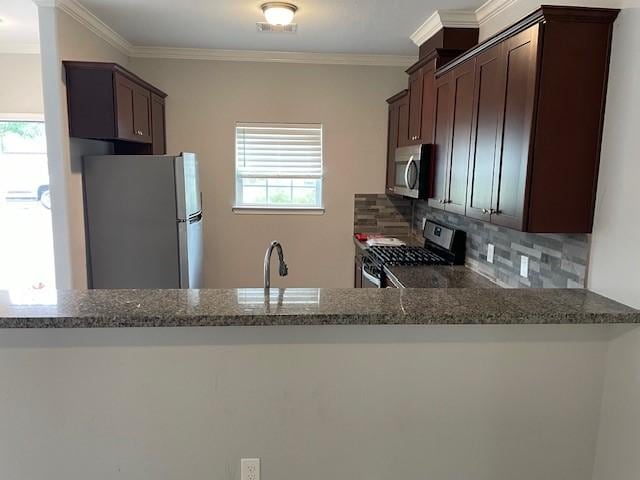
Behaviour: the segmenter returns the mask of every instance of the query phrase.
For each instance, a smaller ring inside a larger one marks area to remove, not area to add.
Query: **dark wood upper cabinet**
[[[420,143],[422,131],[421,127],[422,119],[423,82],[422,70],[418,70],[409,77],[409,117],[408,140],[409,144],[415,144]]]
[[[447,192],[447,181],[448,177],[451,133],[452,130],[451,125],[453,114],[453,71],[437,79],[435,83],[435,107],[433,145],[434,143],[433,160],[434,164],[433,168],[432,193],[432,198],[428,198],[428,204],[435,208],[444,209]]]
[[[452,97],[453,102],[452,109],[453,116],[451,122],[449,166],[446,172],[446,191],[445,210],[461,214],[465,213],[467,190],[467,182],[470,142],[473,106],[474,86],[475,60],[470,60],[453,70],[451,79],[453,92]]]
[[[152,155],[160,155],[166,153],[166,137],[165,114],[165,99],[155,93],[151,93],[151,111],[152,143]]]
[[[407,89],[387,99],[388,107],[388,131],[387,154],[386,183],[386,193],[394,195],[393,188],[395,184],[394,176],[395,172],[394,165],[396,148],[399,146],[400,124],[400,113],[406,114],[408,112],[407,108],[408,100],[407,102],[408,93]]]
[[[474,71],[475,61],[471,60],[451,71],[437,80],[435,91],[436,102],[434,145],[434,160],[433,198],[428,200],[431,206],[464,215],[466,205],[469,152],[474,92]]]
[[[504,97],[504,103],[501,109],[501,130],[498,138],[500,151],[494,169],[491,222],[500,225],[520,230],[525,227],[524,222],[528,159],[529,159],[535,89],[538,24],[505,41],[501,52],[503,68],[500,74],[503,80],[501,84]]]
[[[589,233],[592,229],[613,22],[619,10],[592,8],[544,6],[531,15],[470,50],[436,71],[434,128],[435,162],[434,193],[430,205],[518,230],[539,233]],[[461,205],[463,177],[466,183],[464,209]],[[465,173],[465,154],[468,160]]]
[[[494,170],[498,148],[498,139],[504,101],[504,64],[502,55],[503,45],[499,44],[478,55],[476,59],[475,78],[475,85],[468,182],[466,215],[473,218],[489,221],[493,205],[492,200],[493,190]]]
[[[435,65],[430,65],[423,68],[421,76],[422,90],[421,120],[420,127],[421,127],[420,134],[419,143],[425,144],[429,144],[433,143],[434,125],[435,101]]]
[[[144,153],[164,154],[166,150],[164,104],[166,94],[122,67],[113,63],[64,61],[66,76],[70,136],[74,137],[127,142],[117,145],[116,151],[120,153]]]
[[[397,147],[411,145],[409,134],[410,110],[410,97],[407,90],[407,94],[397,100],[398,116],[398,136]]]

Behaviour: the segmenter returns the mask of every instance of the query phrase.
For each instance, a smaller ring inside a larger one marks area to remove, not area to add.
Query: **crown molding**
[[[33,0],[36,5],[40,7],[44,7],[57,8],[70,16],[86,28],[126,55],[130,55],[133,45],[101,20],[85,7],[74,0]]]
[[[479,25],[483,24],[490,20],[517,2],[519,0],[487,0],[484,4],[479,7],[475,12],[477,20]]]
[[[438,11],[442,26],[454,28],[478,28],[478,23],[475,11],[455,10]]]
[[[412,65],[417,60],[416,56],[362,54],[334,54],[306,52],[290,52],[210,49],[160,47],[148,47],[134,46],[130,52],[130,56],[137,58],[153,58],[199,60],[289,63],[378,66],[389,66],[406,67]]]
[[[478,28],[483,24],[495,17],[517,2],[519,0],[488,0],[474,11],[460,10],[437,10],[409,37],[417,46],[421,45],[444,27],[457,28]]]
[[[5,54],[40,54],[40,44],[22,43],[5,43],[0,45],[0,53]]]
[[[444,27],[459,28],[478,28],[475,11],[453,10],[437,10],[409,37],[417,46],[421,45]]]
[[[439,11],[435,11],[432,15],[427,18],[424,22],[410,37],[414,44],[418,46],[422,45],[426,41],[439,31],[443,27],[440,18]]]

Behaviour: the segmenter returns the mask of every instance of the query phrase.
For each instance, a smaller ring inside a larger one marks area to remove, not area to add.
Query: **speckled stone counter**
[[[585,290],[487,289],[449,289],[272,289],[266,297],[262,289],[212,290],[107,290],[40,292],[0,292],[0,328],[74,328],[139,327],[315,325],[375,325],[520,324],[640,324],[640,312]]]
[[[500,288],[499,286],[477,273],[464,266],[446,266],[432,265],[430,266],[395,266],[385,267],[385,274],[388,281],[399,288]]]

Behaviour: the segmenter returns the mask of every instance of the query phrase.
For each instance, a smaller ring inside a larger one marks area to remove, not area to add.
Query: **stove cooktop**
[[[371,246],[367,250],[371,257],[380,263],[387,266],[410,265],[449,265],[452,263],[434,252],[424,247],[406,246]]]

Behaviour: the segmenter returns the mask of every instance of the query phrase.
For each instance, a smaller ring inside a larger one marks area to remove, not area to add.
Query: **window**
[[[322,126],[318,124],[291,124],[237,123],[236,128],[236,208],[261,209],[322,209]]]
[[[44,123],[38,120],[22,119],[20,115],[0,116],[0,224],[7,227],[0,236],[0,290],[9,289],[34,289],[55,288],[55,277],[50,195],[49,194],[49,177]]]

